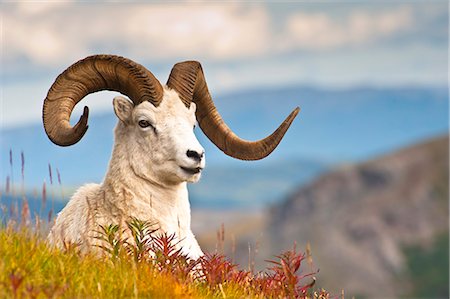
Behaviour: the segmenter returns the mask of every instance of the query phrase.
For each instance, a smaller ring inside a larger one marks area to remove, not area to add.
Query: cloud
[[[49,2],[30,2],[2,3],[0,9],[2,37],[1,67],[2,75],[0,125],[11,125],[40,120],[42,100],[54,79],[67,66],[85,56],[97,53],[108,53],[126,56],[147,66],[162,82],[168,75],[173,63],[187,59],[195,59],[202,62],[211,92],[216,95],[242,89],[277,87],[293,84],[316,85],[327,87],[348,87],[360,85],[394,86],[403,85],[447,85],[448,10],[446,4],[437,3],[427,4],[416,3],[388,4],[320,4],[288,3],[284,4],[238,3],[229,4],[189,3],[165,4],[85,3],[67,1]],[[111,94],[100,93],[88,97],[93,114],[111,108]]]
[[[47,20],[45,16],[56,13],[62,9],[66,9],[71,6],[69,1],[61,1],[57,2],[48,2],[36,3],[30,2],[4,3],[1,11],[2,27],[2,37],[5,43],[2,59],[7,63],[14,63],[18,60],[28,60],[36,63],[41,62],[46,64],[54,62],[55,58],[64,53],[65,48],[60,34],[55,33],[60,26],[56,26]]]
[[[323,13],[308,13],[301,12],[291,15],[286,22],[286,27],[284,48],[312,49],[331,50],[339,47],[361,45],[369,43],[373,43],[380,40],[406,31],[411,29],[413,24],[413,11],[410,7],[404,6],[391,11],[372,12],[365,10],[353,10],[345,20],[339,20]]]
[[[218,60],[263,55],[267,50],[269,43],[270,21],[266,8],[259,6],[243,7],[234,4],[225,6],[215,5],[188,5],[106,4],[48,3],[43,6],[39,3],[9,4],[3,16],[4,31],[3,36],[7,44],[4,53],[7,63],[25,59],[37,65],[55,66],[72,56],[77,57],[81,54],[120,51],[124,54],[146,59],[169,59],[175,57],[197,57]]]
[[[271,5],[235,3],[231,4],[185,3],[172,4],[114,3],[102,3],[92,4],[65,1],[56,2],[4,4],[2,9],[4,49],[2,58],[7,70],[13,70],[25,62],[40,67],[61,67],[84,56],[96,53],[113,53],[126,56],[142,62],[161,62],[188,59],[208,60],[216,62],[249,59],[264,59],[271,56],[298,51],[334,50],[344,48],[365,47],[384,43],[410,32],[410,40],[424,37],[414,31],[424,23],[423,19],[416,18],[420,5],[407,4],[394,6],[381,6],[376,9],[363,6],[348,7],[339,13],[324,9],[306,10],[305,5],[293,4],[288,12],[278,18]]]
[[[266,10],[261,7],[254,7],[244,10],[234,5],[225,7],[215,6],[207,6],[194,9],[187,7],[173,6],[147,7],[143,9],[136,8],[132,22],[127,24],[127,32],[131,34],[133,40],[140,38],[148,48],[157,48],[157,52],[161,55],[174,56],[184,55],[199,56],[216,59],[225,59],[245,57],[252,55],[260,55],[264,53],[269,40],[267,33],[270,25]],[[261,34],[255,35],[258,30],[261,30]]]

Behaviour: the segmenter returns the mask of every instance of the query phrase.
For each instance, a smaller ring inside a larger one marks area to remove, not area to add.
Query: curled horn
[[[192,101],[197,104],[196,118],[202,130],[215,145],[226,154],[232,157],[243,160],[258,160],[267,156],[276,148],[294,119],[300,110],[297,106],[291,113],[275,131],[267,137],[258,141],[247,141],[240,138],[232,132],[230,128],[223,121],[214,104],[207,87],[202,68],[199,62],[193,61],[180,62],[174,66],[168,79],[167,86],[177,91],[183,103],[188,107]]]
[[[49,90],[43,106],[43,121],[45,130],[50,140],[57,145],[68,146],[77,143],[83,136],[88,128],[87,124],[89,108],[85,106],[83,114],[77,124],[73,128],[69,122],[70,116],[76,104],[88,94],[103,90],[117,91],[129,97],[135,105],[147,100],[157,107],[162,99],[163,90],[161,85],[151,72],[141,65],[123,57],[111,55],[95,55],[76,62],[59,75]]]

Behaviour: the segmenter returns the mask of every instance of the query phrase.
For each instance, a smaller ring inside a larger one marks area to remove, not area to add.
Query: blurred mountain
[[[217,165],[206,168],[199,183],[188,185],[190,199],[193,209],[214,209],[222,211],[225,209],[261,209],[271,204],[280,200],[280,195],[286,195],[297,186],[305,184],[322,173],[327,170],[331,166],[319,161],[307,160],[302,160],[298,158],[294,158],[291,160],[281,160],[269,164]]]
[[[252,90],[215,97],[216,106],[230,127],[243,138],[254,140],[261,138],[272,132],[294,107],[300,106],[302,110],[283,140],[274,152],[264,160],[251,162],[235,160],[223,154],[197,129],[199,140],[206,150],[207,167],[200,182],[189,186],[191,201],[194,208],[261,208],[285,197],[292,189],[309,181],[335,163],[364,159],[378,153],[388,151],[446,131],[448,122],[447,90],[439,88],[390,88],[386,89],[362,88],[343,90],[329,90],[306,87],[288,87],[280,89]],[[107,168],[113,143],[113,129],[117,121],[111,107],[111,113],[96,115],[94,110],[89,121],[89,130],[80,142],[70,147],[60,147],[51,143],[45,134],[41,123],[30,126],[4,129],[0,130],[0,190],[2,189],[7,176],[11,177],[9,152],[12,151],[13,171],[12,179],[16,186],[21,186],[21,152],[24,152],[24,170],[25,188],[29,191],[41,189],[44,179],[49,186],[49,163],[56,183],[56,170],[58,170],[66,195],[71,194],[78,186],[90,182],[101,182]],[[71,120],[77,120],[78,116],[74,113]],[[87,106],[90,100],[88,95]]]
[[[315,265],[320,268],[319,285],[324,285],[338,293],[341,288],[345,289],[347,296],[360,296],[374,298],[390,298],[402,296],[413,296],[414,282],[408,280],[407,267],[411,262],[405,252],[407,248],[420,248],[426,252],[430,250],[438,236],[448,236],[449,202],[449,137],[445,136],[416,146],[410,147],[368,162],[341,168],[326,174],[309,184],[300,188],[281,203],[272,207],[268,215],[268,237],[272,246],[271,251],[275,253],[288,248],[296,241],[302,250],[310,242]],[[448,241],[440,242],[444,247],[438,250],[444,253],[438,263],[447,261],[443,268],[445,273],[436,273],[437,265],[423,265],[415,272],[425,272],[424,266],[434,268],[435,280],[443,281],[443,285],[433,293],[426,293],[428,298],[448,298]]]
[[[213,176],[213,167],[224,173],[223,180],[230,174],[237,174],[221,169],[217,166],[235,166],[241,169],[264,167],[280,163],[280,171],[292,161],[318,161],[322,164],[363,160],[447,131],[448,123],[448,90],[444,88],[407,87],[403,88],[360,88],[344,90],[329,90],[298,86],[261,90],[252,90],[214,96],[217,108],[230,127],[241,137],[252,140],[260,139],[273,131],[295,106],[300,106],[302,110],[297,118],[276,150],[264,160],[251,162],[239,161],[226,156],[220,151],[196,128],[198,137],[206,151],[207,166]],[[46,136],[41,123],[24,127],[0,128],[0,178],[3,182],[10,173],[9,151],[12,150],[15,182],[19,183],[21,167],[20,154],[23,150],[25,161],[25,186],[30,189],[41,186],[44,179],[48,180],[48,164],[50,163],[54,171],[58,168],[64,186],[74,188],[87,182],[100,182],[104,176],[110,156],[113,140],[113,128],[117,120],[111,105],[110,113],[98,115],[93,108],[89,121],[89,130],[80,142],[70,147],[60,147],[51,143]],[[91,100],[88,95],[85,103],[89,106]],[[71,120],[78,120],[78,116],[75,112]],[[112,97],[111,93],[106,93],[105,97]],[[278,171],[274,169],[272,174],[276,175]]]
[[[35,223],[36,217],[46,220],[50,219],[54,219],[57,213],[63,209],[66,204],[66,202],[55,196],[53,191],[44,201],[42,197],[35,194],[28,194],[24,195],[15,193],[15,194],[7,193],[9,194],[0,194],[0,224],[6,223],[10,218],[20,223],[25,201],[30,212],[31,223]]]

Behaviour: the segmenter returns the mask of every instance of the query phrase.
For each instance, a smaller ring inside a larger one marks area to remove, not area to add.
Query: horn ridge
[[[78,123],[73,127],[69,124],[70,117],[75,105],[83,99],[86,95],[103,90],[117,91],[129,97],[135,105],[147,100],[157,107],[163,98],[163,90],[161,85],[151,72],[141,65],[129,59],[119,56],[102,54],[89,56],[73,64],[60,74],[50,88],[44,101],[43,110],[43,118],[44,128],[50,140],[56,144],[63,146],[72,145],[79,141],[87,130],[88,108],[86,107]]]
[[[167,86],[177,91],[184,104],[189,108],[190,102],[195,102],[197,106],[196,117],[200,127],[207,137],[221,150],[226,154],[232,157],[243,160],[259,160],[269,155],[278,145],[300,110],[298,107],[294,110],[272,134],[265,138],[257,141],[248,141],[240,138],[226,125],[215,106],[208,89],[200,62],[194,61],[187,61],[175,64],[168,79]]]
[[[178,63],[172,68],[167,84],[168,87],[177,91],[183,103],[188,107],[192,101],[193,93],[194,93],[198,70],[201,66],[199,62],[195,61],[186,61],[184,62]]]

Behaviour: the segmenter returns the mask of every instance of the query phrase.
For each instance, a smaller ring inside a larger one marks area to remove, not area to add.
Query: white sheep
[[[190,228],[190,207],[186,182],[198,182],[205,164],[204,150],[193,133],[196,122],[212,142],[227,155],[244,160],[262,159],[271,153],[279,143],[298,112],[298,107],[292,112],[273,134],[259,141],[253,142],[242,140],[233,133],[222,120],[213,103],[206,84],[201,66],[198,62],[188,61],[174,65],[165,88],[145,67],[125,58],[111,55],[93,55],[77,62],[60,74],[50,89],[43,105],[43,120],[45,131],[52,142],[62,146],[69,146],[79,141],[87,130],[88,108],[84,106],[84,111],[78,123],[73,127],[68,123],[75,104],[90,93],[103,90],[117,91],[129,97],[131,101],[121,96],[115,97],[113,101],[114,110],[119,120],[115,129],[114,147],[108,169],[102,184],[88,184],[78,189],[66,206],[58,215],[48,237],[50,243],[60,247],[66,242],[79,244],[81,251],[92,250],[100,241],[95,237],[100,225],[118,224],[122,225],[134,217],[157,225],[160,232],[175,234],[184,253],[194,260],[203,254]]]

